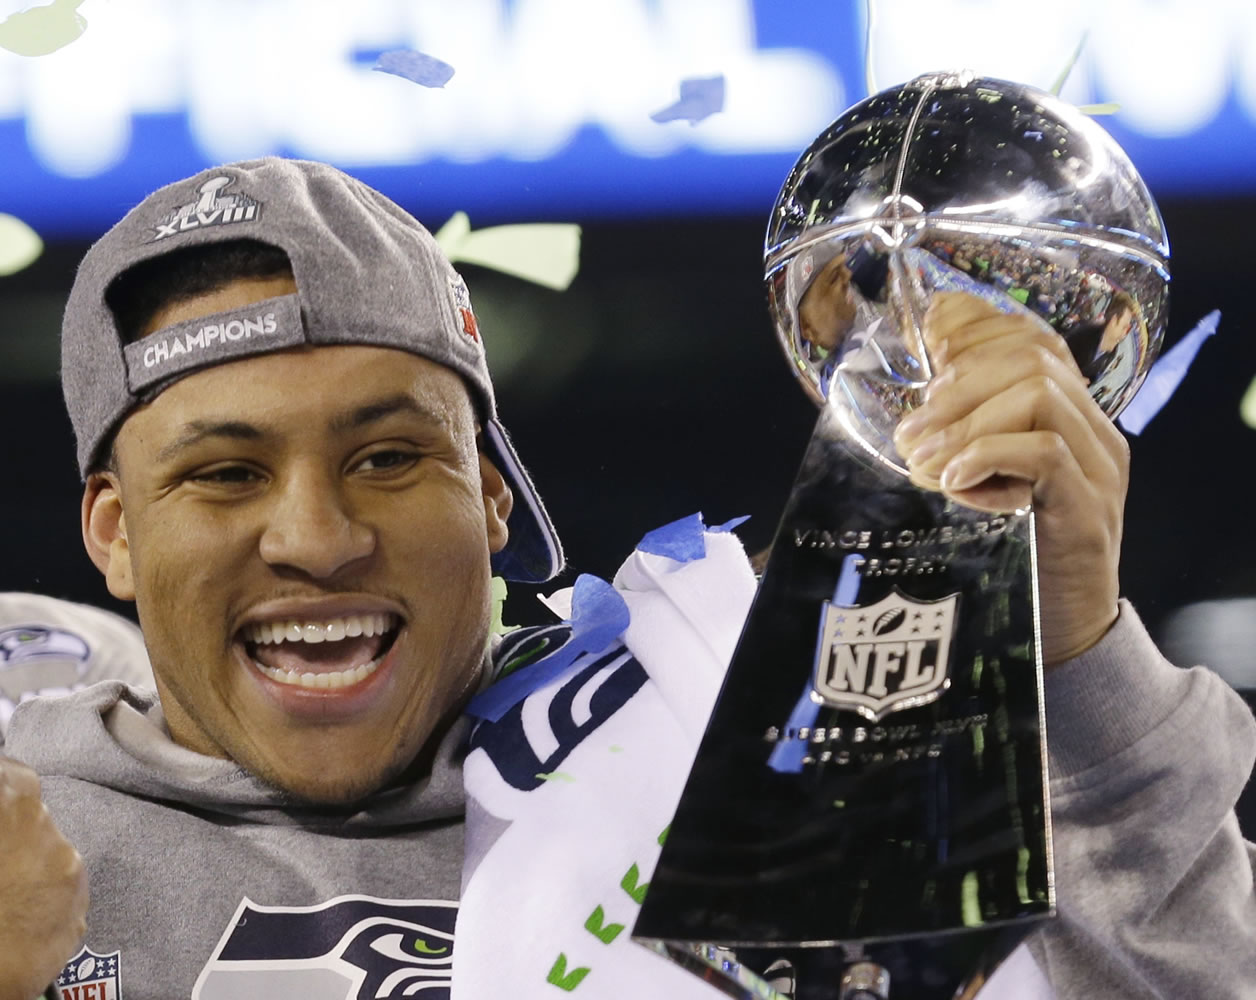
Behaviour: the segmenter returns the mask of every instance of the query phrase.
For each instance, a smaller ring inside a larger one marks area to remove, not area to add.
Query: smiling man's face
[[[490,555],[504,546],[511,497],[495,467],[478,452],[473,408],[461,379],[450,370],[404,351],[364,346],[325,346],[264,354],[202,370],[177,382],[126,418],[115,440],[115,471],[90,476],[84,500],[84,539],[115,596],[135,600],[167,721],[175,741],[201,753],[232,759],[266,781],[305,800],[348,803],[382,786],[409,765],[469,696],[479,676],[489,623]],[[241,280],[161,311],[149,330],[292,292],[291,278]]]

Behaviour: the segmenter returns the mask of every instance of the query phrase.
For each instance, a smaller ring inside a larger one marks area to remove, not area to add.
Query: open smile
[[[314,690],[336,690],[356,687],[373,675],[397,638],[401,623],[397,615],[386,612],[371,612],[326,618],[281,618],[251,623],[243,628],[239,636],[249,660],[267,678],[281,685]]]

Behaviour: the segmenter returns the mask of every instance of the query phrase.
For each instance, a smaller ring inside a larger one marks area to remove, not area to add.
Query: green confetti
[[[1088,31],[1083,33],[1071,57],[1049,90],[1054,95],[1059,96],[1067,80],[1079,59],[1088,39]]]
[[[1084,32],[1071,57],[1049,90],[1054,95],[1059,96],[1067,80],[1077,63],[1088,40],[1088,32]],[[1082,114],[1092,116],[1109,115],[1116,114],[1120,109],[1120,105],[1116,101],[1076,106]],[[1057,158],[1061,155],[1059,150],[1053,150],[1053,156]]]
[[[494,576],[491,581],[491,612],[490,635],[503,635],[520,627],[516,625],[505,625],[503,621],[504,604],[508,594],[507,583],[503,577]]]
[[[84,0],[54,0],[54,2],[14,13],[0,23],[0,47],[18,55],[34,57],[51,54],[78,39],[87,28],[87,20],[76,11]]]
[[[1117,102],[1105,102],[1077,106],[1081,113],[1091,116],[1100,116],[1116,114],[1120,111],[1121,105]]]
[[[0,213],[0,276],[11,275],[27,267],[41,255],[44,245],[39,236],[23,221],[11,215]]]
[[[976,871],[968,871],[963,878],[961,890],[962,923],[966,926],[970,927],[983,925],[984,921],[980,908],[978,875]]]
[[[1256,378],[1254,378],[1247,389],[1240,403],[1240,418],[1248,427],[1256,429]]]
[[[568,773],[561,771],[555,771],[553,772],[541,772],[534,775],[537,779],[545,781],[561,781],[569,783],[574,783],[577,779]]]
[[[457,211],[433,237],[451,262],[465,262],[485,267],[560,291],[567,289],[578,273],[581,232],[579,225],[554,223],[507,225],[472,231],[467,213]]]
[[[610,753],[623,753],[623,748],[618,745],[612,745],[608,748]]]
[[[1031,854],[1028,848],[1022,847],[1018,849],[1017,868],[1017,890],[1019,901],[1026,904],[1031,902],[1028,887],[1027,877]]]

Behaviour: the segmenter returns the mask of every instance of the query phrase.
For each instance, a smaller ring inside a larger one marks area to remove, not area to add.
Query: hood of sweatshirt
[[[461,716],[441,738],[429,773],[421,778],[388,786],[355,803],[341,807],[306,804],[265,783],[233,761],[201,755],[172,741],[155,691],[107,680],[67,696],[35,698],[20,704],[11,721],[5,753],[35,770],[42,777],[65,777],[201,812],[220,813],[253,823],[368,832],[407,827],[461,816],[466,808],[461,771],[469,722]]]

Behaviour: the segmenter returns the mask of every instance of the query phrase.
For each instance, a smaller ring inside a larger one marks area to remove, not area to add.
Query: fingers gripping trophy
[[[773,207],[766,240],[765,270],[771,316],[792,370],[822,410],[777,533],[763,580],[671,826],[634,935],[733,996],[837,1000],[929,1000],[973,995],[1004,955],[1054,910],[1033,512],[1027,504],[976,509],[947,498],[936,480],[909,469],[894,440],[900,424],[923,402],[946,348],[935,327],[942,303],[976,318],[965,330],[1023,331],[1025,352],[1048,348],[1079,368],[1095,401],[1112,418],[1135,394],[1160,345],[1167,316],[1168,248],[1159,211],[1127,157],[1099,126],[1057,98],[1018,84],[956,73],[927,75],[864,100],[837,119],[798,160]]]

